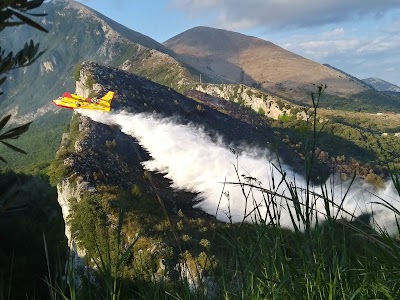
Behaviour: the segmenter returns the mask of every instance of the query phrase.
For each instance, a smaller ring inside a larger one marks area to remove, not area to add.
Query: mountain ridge
[[[0,109],[6,114],[12,114],[12,122],[20,124],[35,120],[28,135],[22,135],[16,143],[23,148],[36,152],[38,148],[47,160],[53,156],[58,145],[61,134],[69,120],[70,111],[58,110],[51,102],[65,91],[71,91],[74,87],[74,69],[76,65],[85,60],[95,61],[114,66],[118,66],[127,61],[132,62],[126,68],[134,72],[138,72],[145,76],[161,76],[160,81],[165,81],[166,76],[176,76],[178,82],[189,76],[184,74],[185,69],[167,52],[172,52],[152,39],[136,32],[131,31],[123,26],[75,1],[53,1],[44,3],[41,7],[47,15],[40,19],[41,24],[48,29],[49,33],[45,34],[29,27],[15,27],[4,30],[0,42],[6,45],[11,49],[19,49],[29,38],[41,43],[41,49],[47,50],[32,66],[12,72],[2,87],[4,94],[0,103]],[[37,164],[42,165],[44,160],[36,161],[42,155],[37,155],[32,161],[22,156],[16,157],[6,151],[10,166]],[[52,134],[49,146],[50,152],[43,147],[44,141],[40,138],[34,138],[45,133]],[[165,62],[173,66],[162,75],[159,67]],[[147,47],[135,42],[141,42],[146,45],[165,51],[166,53]],[[112,27],[106,23],[112,23]],[[115,30],[124,31],[120,33]]]
[[[331,116],[327,117],[313,116],[313,107],[291,105],[282,99],[241,84],[201,84],[195,80],[198,64],[190,65],[175,59],[179,54],[170,54],[135,43],[91,15],[87,16],[86,8],[77,7],[84,10],[78,19],[72,18],[77,9],[64,9],[53,22],[57,31],[49,37],[56,41],[63,32],[64,47],[51,48],[35,69],[40,74],[31,80],[20,84],[30,92],[50,96],[58,89],[50,89],[49,82],[61,89],[67,87],[81,95],[101,95],[110,90],[116,92],[111,111],[97,120],[93,111],[75,111],[72,115],[64,109],[47,110],[34,124],[40,124],[48,116],[47,124],[40,129],[46,134],[50,131],[49,125],[62,125],[65,117],[66,130],[45,136],[46,148],[59,144],[55,158],[45,171],[57,189],[68,236],[73,249],[80,248],[88,267],[82,274],[90,274],[89,268],[100,271],[95,259],[104,254],[116,258],[123,268],[124,282],[154,282],[161,278],[168,282],[172,278],[195,283],[206,282],[206,276],[217,278],[218,264],[225,263],[235,256],[225,250],[227,240],[223,238],[214,239],[215,234],[226,233],[231,236],[247,226],[245,220],[238,226],[215,221],[219,209],[230,220],[236,202],[224,191],[225,186],[235,184],[221,174],[225,168],[235,169],[246,207],[249,194],[242,188],[248,183],[258,190],[262,188],[261,179],[268,186],[268,180],[252,177],[253,167],[268,169],[268,161],[272,170],[283,175],[282,180],[276,181],[279,186],[293,174],[300,183],[305,172],[319,185],[334,173],[343,181],[356,175],[381,188],[386,174],[381,166],[383,159],[369,147],[378,144],[384,148],[389,145],[393,153],[397,153],[395,135],[381,138],[379,128],[371,133],[362,130],[363,119],[356,117],[354,130],[345,117]],[[202,177],[194,179],[201,184],[216,184],[221,191],[214,199],[218,202],[217,211],[196,209],[202,202],[193,186],[171,185],[168,167],[150,168],[151,163],[157,161],[157,153],[142,143],[144,136],[167,154],[188,153],[189,160],[183,155],[172,161],[184,171],[181,175],[187,179],[196,168]],[[272,172],[270,187],[253,209],[273,203],[278,195]],[[173,122],[191,136],[172,130],[156,131],[159,124],[162,128]],[[257,159],[255,165],[239,162],[243,153]],[[206,162],[197,167],[195,158],[199,156],[210,157],[210,168]],[[255,249],[249,257],[253,259],[260,243],[257,235],[243,234],[257,240]],[[211,73],[202,79],[222,79],[221,75]],[[43,155],[42,148],[28,151],[35,156]],[[130,133],[129,128],[143,129],[143,135]],[[290,205],[299,199],[286,197],[281,199]],[[213,256],[219,246],[225,260]],[[312,169],[304,166],[311,151]],[[128,116],[124,124],[115,121],[117,116]],[[227,198],[228,206],[220,206],[219,198]],[[208,143],[204,148],[198,143],[190,143],[192,136],[194,140]],[[216,177],[210,176],[206,169],[213,169],[215,164]],[[147,127],[142,119],[157,119]],[[251,47],[245,38],[239,48]],[[200,274],[195,279],[186,272],[191,267],[193,274]],[[228,168],[217,163],[228,159]],[[23,74],[18,74],[11,81],[21,80]],[[167,148],[170,141],[179,147]],[[59,7],[72,2],[59,1]],[[307,145],[310,141],[316,146],[310,149]],[[133,31],[132,38],[142,38]],[[153,48],[151,39],[144,41]],[[268,44],[255,40],[261,47]],[[278,215],[284,210],[276,206]],[[231,48],[233,57],[238,50]],[[222,48],[229,47],[229,39]],[[232,287],[238,283],[234,277]],[[44,154],[51,158],[51,151]],[[247,80],[244,73],[241,81]],[[260,88],[261,82],[254,82]],[[399,157],[392,160],[399,163]],[[135,122],[137,116],[141,121]]]
[[[9,30],[7,35],[15,38],[9,40],[6,35],[0,38],[3,44],[10,40],[9,46],[13,48],[31,38],[42,43],[42,47],[47,49],[44,55],[33,65],[26,69],[13,72],[3,86],[6,97],[1,100],[0,107],[4,112],[12,113],[14,121],[20,123],[35,120],[28,135],[23,136],[17,141],[17,145],[38,154],[34,158],[9,156],[10,164],[28,165],[33,164],[45,165],[49,158],[53,156],[61,137],[61,133],[69,121],[70,112],[56,109],[50,102],[65,91],[72,91],[74,84],[74,74],[76,65],[85,60],[99,62],[128,71],[183,93],[187,92],[199,84],[218,84],[226,78],[225,84],[231,82],[237,84],[245,83],[252,88],[261,89],[274,97],[281,95],[283,90],[290,93],[279,98],[287,101],[293,93],[305,101],[292,101],[299,105],[310,104],[309,93],[313,86],[307,84],[307,88],[298,90],[287,82],[277,84],[278,90],[274,91],[246,75],[241,66],[226,60],[221,63],[211,60],[217,66],[228,67],[226,75],[214,71],[206,64],[188,62],[182,59],[182,55],[176,53],[150,38],[129,29],[75,1],[59,1],[44,3],[43,8],[48,15],[42,19],[42,24],[50,30],[48,34],[39,33],[29,28],[22,30],[15,28]],[[253,47],[249,41],[259,46],[267,45],[277,50],[278,55],[281,48],[269,42],[237,33],[229,33],[224,43],[230,47],[232,57],[239,50]],[[363,108],[365,98],[343,99],[332,96],[325,101],[320,106],[346,108],[351,110]],[[396,111],[397,98],[386,99],[390,105],[381,104],[383,111]],[[206,33],[210,30],[215,33],[215,39],[225,31],[200,26],[199,30]],[[370,97],[371,112],[376,106],[377,92]],[[49,145],[50,153],[42,139],[36,136],[44,136],[51,141]],[[244,38],[236,50],[233,46],[237,37]],[[240,101],[241,95],[237,95],[229,100]],[[229,79],[231,68],[236,77]],[[142,42],[147,45],[158,49],[149,48],[137,42]],[[298,59],[298,55],[293,53],[289,56]],[[42,156],[47,158],[45,160],[35,161]],[[262,109],[269,115],[264,105]],[[261,108],[257,103],[254,107]],[[248,101],[246,105],[252,106]]]
[[[73,0],[64,0],[67,2],[73,7],[77,8],[80,12],[83,8],[95,15],[99,21],[103,22],[113,30],[116,34],[123,36],[126,40],[130,42],[134,42],[148,48],[157,50],[171,55],[173,53],[169,49],[165,47],[160,43],[156,41],[150,37],[143,34],[132,29],[130,29],[109,18],[106,16],[81,3],[79,3]],[[86,14],[83,15],[86,16]]]
[[[297,88],[307,95],[312,88],[312,84],[327,84],[329,88],[326,92],[341,96],[355,94],[365,91],[366,87],[353,82],[345,75],[336,71],[286,50],[270,42],[254,37],[230,31],[208,27],[194,27],[162,43],[173,50],[188,63],[201,65],[202,69],[206,74],[213,72],[227,80],[236,83],[241,83],[251,86],[257,85],[266,90],[291,98],[304,100],[304,96],[297,95],[292,91]]]
[[[377,90],[379,91],[390,92],[400,92],[400,87],[394,84],[376,77],[372,77],[363,79],[362,80],[372,86]]]

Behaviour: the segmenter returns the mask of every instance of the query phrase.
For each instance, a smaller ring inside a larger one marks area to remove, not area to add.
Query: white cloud
[[[289,36],[278,42],[278,44],[289,50],[301,55],[305,53],[307,57],[316,60],[320,60],[335,55],[346,53],[356,52],[358,48],[364,45],[365,42],[360,38],[351,36],[342,28],[337,28],[330,31],[322,32],[318,34],[298,35]]]
[[[400,0],[394,0],[290,0],[169,0],[171,6],[187,15],[200,21],[206,19],[206,25],[250,34],[273,42],[293,52],[321,63],[327,63],[339,68],[357,77],[377,76],[399,85],[400,81],[396,73],[400,68]],[[393,66],[395,71],[383,70]]]
[[[371,35],[365,35],[357,34],[357,32],[349,33],[342,28],[339,28],[329,32],[323,32],[318,35],[313,34],[292,36],[287,37],[279,43],[289,50],[296,52],[305,52],[312,56],[311,58],[322,58],[337,55],[345,55],[349,56],[360,55],[376,55],[380,54],[393,55],[400,55],[399,51],[400,47],[400,34],[388,34],[382,35],[382,32],[377,31],[368,33]]]
[[[171,0],[170,2],[170,6],[178,9],[183,11],[185,13],[191,18],[199,17],[200,16],[204,14],[204,13],[217,6],[219,1],[217,0]]]
[[[281,45],[288,50],[318,62],[323,63],[327,63],[336,67],[359,78],[374,77],[379,77],[395,84],[400,84],[398,73],[400,70],[400,33],[380,29],[368,30],[368,34],[363,34],[362,28],[361,31],[354,27],[348,30],[341,27],[328,31],[317,33],[287,36],[276,43]]]
[[[388,11],[396,8],[400,9],[400,1],[396,0],[382,0],[378,1],[374,0],[327,0],[323,1],[317,0],[298,0],[294,1],[284,0],[214,0],[171,0],[171,4],[177,9],[182,11],[189,16],[203,16],[211,13],[217,16],[213,25],[219,27],[227,29],[242,30],[258,27],[273,28],[288,28],[309,27],[355,20],[365,17],[381,18]]]
[[[337,28],[331,31],[323,32],[323,36],[331,38],[335,38],[344,37],[345,35],[345,29],[343,28]]]

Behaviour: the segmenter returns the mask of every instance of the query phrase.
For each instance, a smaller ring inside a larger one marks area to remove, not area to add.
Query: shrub
[[[93,86],[96,82],[93,75],[89,73],[87,76],[86,81],[85,83],[86,87],[91,88],[93,88]]]
[[[82,65],[80,64],[76,64],[78,65],[75,65],[73,73],[74,77],[75,82],[76,81],[79,81],[80,79],[80,72],[82,68]]]
[[[284,122],[288,122],[296,120],[296,117],[292,115],[289,115],[285,113],[282,115],[278,116],[278,120]]]
[[[203,113],[205,110],[200,104],[197,104],[196,106],[196,110],[199,112]]]

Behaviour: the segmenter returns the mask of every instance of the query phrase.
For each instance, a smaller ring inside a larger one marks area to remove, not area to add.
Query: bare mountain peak
[[[245,50],[249,46],[264,45],[276,45],[258,38],[227,30],[203,26],[199,26],[190,29],[162,43],[169,48],[174,48],[174,49],[183,43],[190,47],[200,47],[203,49],[211,51],[222,51],[225,53]],[[182,52],[178,48],[175,52]]]
[[[291,100],[300,101],[308,98],[309,93],[312,89],[314,84],[327,84],[329,88],[327,92],[341,97],[345,97],[365,91],[367,87],[342,73],[305,58],[262,39],[226,30],[207,27],[194,27],[162,43],[179,55],[180,59],[198,69],[205,75],[215,78],[219,77],[224,82],[237,83],[258,87],[269,92]]]

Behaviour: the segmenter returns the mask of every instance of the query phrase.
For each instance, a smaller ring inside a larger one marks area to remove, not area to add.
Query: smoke
[[[243,220],[252,221],[261,218],[275,219],[279,217],[281,226],[293,227],[290,211],[295,215],[295,207],[288,186],[295,186],[301,202],[305,203],[308,195],[312,195],[308,202],[319,214],[321,219],[326,211],[324,202],[320,196],[324,193],[335,202],[336,209],[331,205],[330,214],[336,214],[339,206],[349,213],[358,216],[366,213],[373,214],[375,219],[389,230],[394,226],[394,213],[383,206],[372,203],[382,201],[374,195],[372,187],[361,181],[354,182],[347,194],[348,183],[340,182],[334,175],[326,182],[324,191],[319,187],[314,187],[310,192],[306,192],[306,184],[303,177],[295,173],[287,166],[278,167],[278,161],[273,159],[267,150],[256,149],[243,146],[233,150],[223,142],[222,137],[211,137],[200,127],[192,125],[181,125],[175,119],[163,118],[153,114],[101,113],[103,112],[79,110],[79,112],[97,122],[120,126],[122,132],[137,139],[139,144],[151,155],[152,159],[142,163],[147,170],[161,173],[172,182],[172,187],[198,193],[202,200],[199,205],[204,211],[217,216],[219,220],[238,222]],[[398,197],[392,184],[388,183],[384,191],[379,191],[379,195],[399,209],[399,203],[395,201]],[[341,218],[350,216],[339,209]],[[239,182],[250,184],[254,187],[238,184]],[[304,211],[305,207],[300,204],[300,209]],[[297,224],[301,227],[302,223],[300,219]],[[256,186],[264,188],[264,193]],[[289,183],[282,182],[285,178]]]

